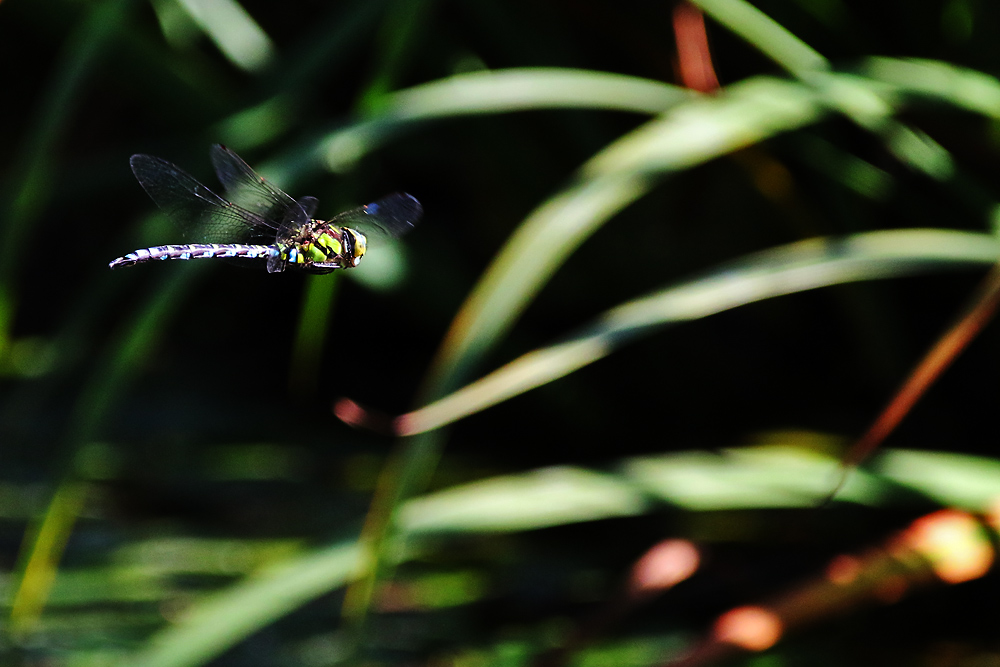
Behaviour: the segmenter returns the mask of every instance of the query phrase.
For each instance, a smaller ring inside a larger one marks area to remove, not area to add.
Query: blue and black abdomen
[[[116,259],[109,263],[109,268],[114,269],[157,260],[185,260],[207,258],[231,258],[264,259],[274,254],[276,250],[275,246],[243,244],[178,244],[151,247],[137,250],[122,257]]]

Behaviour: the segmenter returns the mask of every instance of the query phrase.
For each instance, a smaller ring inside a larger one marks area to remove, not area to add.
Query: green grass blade
[[[806,77],[815,72],[830,69],[829,61],[781,25],[749,3],[742,0],[692,0],[692,3],[700,8],[709,16],[745,40],[788,71],[801,78]]]
[[[785,294],[848,282],[896,277],[939,268],[956,268],[970,264],[989,265],[1000,255],[1000,245],[990,235],[943,230],[900,230],[860,234],[842,239],[811,239],[759,253],[720,268],[702,277],[623,304],[605,313],[591,326],[568,341],[530,352],[460,390],[398,419],[399,433],[409,435],[435,429],[564,376],[606,356],[625,343],[653,328],[693,320],[749,303]]]
[[[354,541],[339,544],[292,559],[286,560],[249,578],[242,583],[197,603],[178,623],[162,631],[152,639],[144,650],[129,656],[118,664],[124,667],[188,667],[205,663],[247,636],[321,594],[341,586],[358,570],[361,552]]]
[[[760,446],[726,449],[719,452],[687,451],[623,460],[609,473],[565,465],[480,480],[416,498],[402,505],[398,515],[401,528],[419,537],[458,532],[503,532],[531,530],[609,518],[641,515],[663,502],[692,511],[748,509],[767,507],[810,508],[828,492],[839,461],[816,450],[817,434],[770,434]],[[230,588],[195,602],[182,620],[158,633],[144,649],[119,662],[120,667],[190,667],[209,661],[253,633],[305,603],[344,585],[361,566],[361,552],[356,543],[348,541],[284,560]],[[874,506],[883,502],[895,482],[977,511],[984,510],[1000,488],[1000,461],[951,453],[887,450],[875,461],[876,475],[861,470],[852,477],[840,498]]]
[[[944,506],[966,508],[973,511],[986,512],[995,506],[996,499],[1000,494],[1000,460],[952,452],[935,452],[895,449],[881,452],[869,467],[880,475],[916,490]]]
[[[194,21],[216,45],[229,61],[238,67],[249,72],[253,72],[263,69],[275,59],[275,47],[271,40],[261,27],[239,3],[234,0],[178,0]]]
[[[24,251],[32,226],[49,196],[53,172],[52,153],[76,106],[76,101],[104,50],[128,17],[132,0],[106,0],[95,5],[64,44],[50,82],[26,132],[23,144],[17,149],[18,157],[9,167],[10,180],[0,195],[0,286],[0,356],[5,355],[9,342],[9,329],[17,307],[15,282],[19,268],[26,255]]]
[[[539,207],[518,228],[488,268],[455,317],[421,390],[422,401],[432,400],[458,387],[510,328],[545,283],[583,241],[619,211],[646,193],[655,184],[655,176],[699,164],[787,129],[791,130],[814,121],[824,113],[811,89],[801,85],[766,78],[753,80],[710,98],[696,98],[677,107],[612,144],[585,165],[575,183]],[[389,564],[389,544],[393,542],[393,517],[400,502],[421,489],[441,453],[442,435],[426,432],[408,441],[397,460],[390,465],[366,527],[365,544],[373,565],[364,580],[353,587],[345,603],[345,612],[361,628],[369,608],[375,581]]]
[[[400,525],[412,533],[438,533],[448,531],[521,531],[613,517],[633,516],[649,510],[649,499],[627,480],[569,465],[531,471],[527,473],[495,477],[456,487],[411,500],[402,507],[399,516]]]
[[[464,376],[495,343],[502,338],[545,283],[581,243],[619,211],[646,193],[656,183],[654,177],[700,164],[783,131],[799,128],[821,118],[823,111],[811,89],[797,84],[764,78],[731,87],[718,96],[697,99],[678,106],[608,146],[582,167],[580,180],[539,207],[516,230],[474,288],[455,319],[436,361],[430,386],[450,389],[456,377]]]
[[[79,481],[72,467],[72,460],[80,446],[92,440],[111,409],[128,386],[130,377],[135,374],[165,331],[165,324],[202,269],[198,265],[180,269],[145,301],[141,309],[124,325],[95,365],[90,377],[75,401],[60,453],[66,458],[63,476],[44,515],[27,529],[22,547],[20,576],[11,613],[11,627],[19,633],[27,633],[37,621],[45,605],[66,543],[82,508],[87,486]]]
[[[622,111],[653,115],[690,98],[691,93],[675,86],[637,77],[581,70],[548,68],[526,68],[461,74],[393,93],[382,100],[373,116],[327,135],[320,142],[319,153],[330,168],[336,171],[345,171],[359,159],[404,127],[419,122],[449,117],[548,108],[583,108]]]
[[[926,97],[993,118],[1000,118],[1000,79],[982,72],[939,61],[916,59],[897,59],[878,57],[866,59],[860,66],[859,72],[874,81],[888,86],[893,95]]]

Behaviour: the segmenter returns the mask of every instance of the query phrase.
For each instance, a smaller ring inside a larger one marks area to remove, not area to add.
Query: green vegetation
[[[989,545],[961,521],[996,532],[1000,473],[994,426],[997,335],[987,328],[868,463],[824,506],[844,454],[966,302],[997,257],[1000,72],[998,9],[983,1],[892,3],[691,0],[704,16],[719,89],[701,93],[677,84],[698,33],[665,3],[432,3],[413,0],[236,4],[233,0],[8,0],[0,4],[3,105],[0,115],[0,534],[3,538],[1,663],[15,665],[183,667],[193,665],[661,665],[694,651],[691,664],[707,664],[720,637],[731,664],[977,664],[995,660]],[[162,262],[109,272],[107,262],[138,247],[182,241],[131,176],[129,155],[151,153],[182,166],[212,188],[207,148],[223,142],[292,196],[316,195],[321,219],[398,190],[416,195],[426,211],[420,227],[397,243],[370,248],[360,268],[320,277],[242,269],[218,261]],[[744,635],[736,609],[766,604],[787,630],[773,646]],[[695,546],[703,559],[687,576],[655,559]]]

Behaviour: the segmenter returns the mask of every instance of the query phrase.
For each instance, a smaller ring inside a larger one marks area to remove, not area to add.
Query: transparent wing
[[[395,193],[377,201],[339,214],[329,221],[337,226],[348,227],[359,231],[369,238],[395,238],[407,233],[418,223],[423,213],[422,205],[412,196],[406,193]]]
[[[310,216],[303,204],[297,201],[256,174],[237,154],[220,144],[214,144],[210,151],[211,160],[217,175],[224,188],[227,197],[230,201],[275,224],[279,230],[278,235],[279,239],[283,239],[309,221]],[[303,198],[308,203],[309,199],[315,209],[315,198]]]
[[[162,159],[153,156],[139,154],[131,156],[130,163],[134,174],[142,187],[158,206],[177,224],[188,239],[195,242],[222,243],[261,241],[267,244],[273,243],[277,230],[277,224],[254,212],[233,204],[219,196],[175,165]]]
[[[318,206],[318,201],[315,197],[309,196],[299,198],[298,203],[304,210],[308,219],[312,220],[315,216],[316,210]]]

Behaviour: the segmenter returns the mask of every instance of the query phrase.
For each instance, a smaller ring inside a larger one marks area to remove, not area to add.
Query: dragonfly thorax
[[[358,266],[367,249],[367,238],[358,231],[345,227],[337,227],[324,221],[312,220],[298,231],[293,238],[277,244],[279,261],[282,269],[288,266],[311,273],[328,273],[341,268],[352,268]]]

